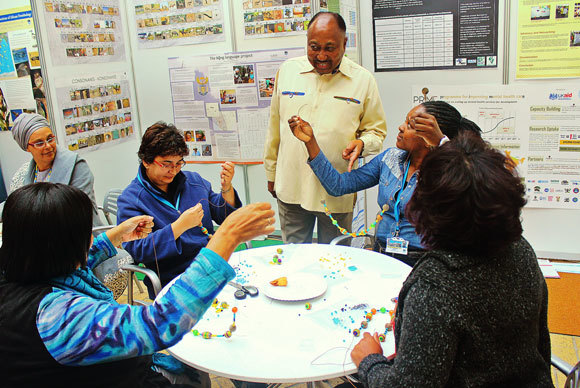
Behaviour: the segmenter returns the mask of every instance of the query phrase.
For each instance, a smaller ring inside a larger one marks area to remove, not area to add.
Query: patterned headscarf
[[[50,127],[49,122],[42,116],[38,114],[34,113],[21,113],[16,119],[13,124],[12,133],[14,140],[18,143],[22,150],[26,151],[28,146],[29,140],[31,135],[37,130],[44,127]]]

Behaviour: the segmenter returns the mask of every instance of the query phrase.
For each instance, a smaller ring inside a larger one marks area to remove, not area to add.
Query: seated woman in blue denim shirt
[[[451,105],[442,101],[428,101],[411,109],[404,122],[400,125],[395,148],[389,148],[358,169],[340,174],[329,162],[320,148],[310,125],[297,116],[293,116],[289,121],[290,127],[297,138],[305,143],[309,156],[308,163],[329,195],[338,196],[363,190],[379,184],[378,203],[381,209],[385,209],[382,221],[377,225],[375,250],[388,254],[408,264],[413,266],[423,248],[420,237],[416,233],[414,228],[405,217],[404,210],[415,189],[419,169],[424,158],[432,148],[436,147],[457,135],[459,131],[468,130],[478,133],[482,132],[475,123],[465,118]]]

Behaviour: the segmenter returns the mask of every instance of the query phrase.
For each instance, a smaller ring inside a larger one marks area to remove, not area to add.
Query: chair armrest
[[[115,226],[111,225],[104,225],[106,226],[102,226],[94,227],[92,230],[93,236],[96,236],[104,232],[113,228]]]
[[[552,354],[551,357],[551,362],[552,366],[553,366],[561,372],[565,374],[565,375],[569,375],[572,371],[573,367],[569,364],[560,358]]]
[[[130,276],[128,282],[128,304],[134,304],[132,288],[133,284],[133,274],[136,272],[140,273],[146,276],[151,282],[156,296],[162,289],[160,281],[156,273],[149,269],[141,267],[137,265],[131,264],[124,264],[120,268],[129,272]]]
[[[342,235],[335,238],[331,241],[329,245],[339,245],[339,243],[348,238],[352,238],[352,236],[348,235]]]

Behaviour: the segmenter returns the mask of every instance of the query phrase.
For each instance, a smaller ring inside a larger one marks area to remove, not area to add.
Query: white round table
[[[230,338],[221,337],[206,339],[189,333],[176,345],[168,349],[171,354],[188,365],[219,376],[246,381],[276,383],[294,383],[318,381],[352,374],[357,371],[350,358],[350,350],[361,339],[353,337],[352,329],[359,328],[366,311],[378,310],[369,323],[368,332],[384,332],[385,323],[391,320],[389,313],[380,313],[381,306],[388,310],[394,307],[392,298],[398,296],[400,287],[412,268],[397,260],[372,251],[342,246],[320,244],[293,244],[257,248],[234,253],[229,262],[237,274],[235,282],[258,286],[259,296],[236,300],[233,295],[236,289],[228,284],[217,297],[219,307],[224,300],[230,307],[220,312],[213,305],[194,328],[200,333],[207,331],[222,335],[230,326],[233,318],[232,307],[237,307],[236,321],[237,329]],[[389,332],[383,345],[385,356],[395,351],[393,333]],[[291,301],[273,299],[265,295],[274,293],[276,297],[289,299],[318,294],[326,286],[326,291],[321,295],[308,300]],[[287,277],[288,285],[284,290],[274,289],[268,282],[283,276]],[[274,265],[273,256],[278,255],[282,262]],[[305,303],[311,303],[311,308],[307,311]],[[280,254],[276,253],[279,248],[284,251]]]

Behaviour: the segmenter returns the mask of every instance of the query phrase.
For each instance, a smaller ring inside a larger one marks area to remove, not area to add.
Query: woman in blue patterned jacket
[[[423,251],[421,241],[414,228],[404,216],[405,208],[414,191],[421,164],[426,155],[434,148],[453,138],[461,131],[466,130],[479,133],[480,129],[476,124],[465,118],[451,105],[442,101],[430,101],[421,104],[410,110],[404,122],[400,125],[395,147],[389,148],[358,169],[340,174],[330,163],[317,143],[313,130],[308,123],[294,115],[289,121],[290,127],[297,138],[305,143],[309,158],[308,163],[329,195],[338,196],[355,192],[379,185],[378,196],[378,203],[381,209],[385,209],[382,221],[378,224],[375,236],[375,250],[390,255],[412,266]],[[407,243],[408,254],[394,251],[388,248]]]
[[[116,304],[110,291],[93,275],[91,268],[116,253],[115,245],[145,237],[154,225],[150,216],[133,217],[92,240],[92,205],[88,196],[76,188],[62,184],[38,183],[20,188],[8,197],[3,212],[3,243],[0,249],[0,377],[2,387],[40,386],[47,387],[81,386],[86,387],[164,387],[170,385],[170,381],[152,369],[152,354],[175,344],[194,326],[224,286],[236,274],[226,261],[239,243],[273,231],[273,212],[267,203],[249,205],[231,214],[183,274],[179,276],[151,306],[145,307]]]

